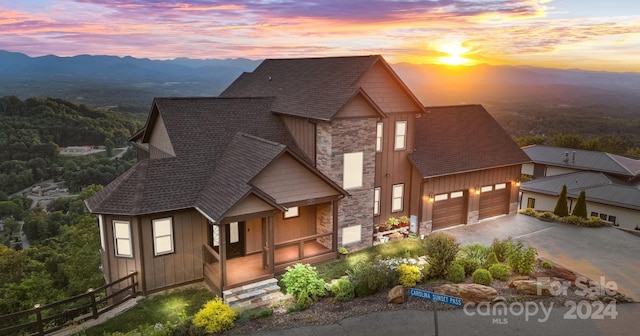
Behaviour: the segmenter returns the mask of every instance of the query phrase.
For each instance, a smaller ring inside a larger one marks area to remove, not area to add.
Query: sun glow
[[[451,43],[441,46],[436,50],[449,55],[447,56],[438,57],[438,61],[442,64],[454,66],[471,64],[472,60],[469,59],[462,56],[471,49],[468,47],[464,47],[459,43]]]

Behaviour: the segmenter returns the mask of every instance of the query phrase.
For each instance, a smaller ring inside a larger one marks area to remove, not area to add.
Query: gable
[[[320,177],[287,153],[283,155],[273,162],[258,175],[252,182],[252,184],[275,199],[278,204],[285,204],[307,200],[340,195],[341,193],[330,185]]]
[[[163,119],[161,115],[158,115],[153,124],[153,127],[148,141],[149,145],[165,153],[175,156],[175,152],[168,134],[166,126]]]
[[[341,118],[364,117],[371,117],[375,118],[384,117],[373,104],[373,103],[366,98],[363,93],[359,93],[346,103],[344,107],[340,109],[334,118]]]
[[[251,194],[239,202],[232,207],[229,211],[225,213],[225,217],[233,217],[256,213],[267,211],[274,210],[275,208],[266,202],[255,195]]]
[[[422,112],[423,108],[403,84],[380,62],[376,62],[373,66],[368,69],[358,81],[356,85],[362,87],[367,94],[384,113],[416,111]]]

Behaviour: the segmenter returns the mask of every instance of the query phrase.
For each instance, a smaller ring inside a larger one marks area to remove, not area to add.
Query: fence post
[[[89,288],[87,292],[88,292],[91,302],[92,315],[94,319],[97,319],[99,316],[97,309],[95,294],[94,290],[93,288]]]
[[[135,277],[136,273],[136,271],[130,271],[130,276],[129,274],[131,284],[132,286],[132,297],[137,297],[137,293],[136,289],[137,285]]]
[[[37,320],[38,334],[41,335],[45,335],[44,331],[44,327],[42,321],[42,317],[40,307],[41,307],[40,304],[35,304],[34,307]]]

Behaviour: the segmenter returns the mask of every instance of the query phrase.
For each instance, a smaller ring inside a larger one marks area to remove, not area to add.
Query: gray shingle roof
[[[91,212],[128,215],[138,215],[196,207],[216,222],[232,206],[254,188],[248,184],[267,164],[287,150],[302,160],[309,160],[302,156],[280,118],[270,112],[273,98],[156,98],[149,121],[163,119],[171,142],[176,153],[176,157],[160,159],[148,159],[141,161],[87,201]],[[152,129],[153,125],[147,125],[147,129]]]
[[[459,106],[426,107],[427,113],[416,119],[416,147],[414,152],[409,154],[409,158],[425,178],[526,163],[531,161],[528,157],[485,109],[480,105],[457,105]]]
[[[526,182],[521,184],[520,190],[556,196],[560,194],[563,184],[567,186],[568,197],[577,198],[582,190],[585,190],[586,199],[591,202],[616,206],[631,209],[640,210],[640,184],[636,183],[628,183],[599,172],[591,172],[586,171],[545,177]]]
[[[284,59],[268,59],[264,61],[251,73],[244,73],[219,96],[224,97],[277,97],[274,103],[272,111],[278,113],[311,118],[321,120],[330,120],[352,97],[358,93],[360,88],[355,85],[357,81],[369,68],[382,59],[379,55],[365,56],[316,58]]]
[[[636,160],[621,156],[602,152],[567,148],[538,145],[533,145],[522,148],[533,162],[537,163],[582,170],[602,172],[617,175],[634,177],[640,175],[640,160]]]

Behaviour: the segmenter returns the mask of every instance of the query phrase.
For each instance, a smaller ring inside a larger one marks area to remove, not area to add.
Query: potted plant
[[[342,259],[346,259],[348,256],[349,251],[344,247],[339,247],[338,250],[339,257]]]
[[[401,216],[399,219],[399,226],[401,227],[405,227],[409,226],[409,218],[406,216]]]
[[[389,230],[393,229],[399,225],[399,221],[398,219],[394,217],[389,217],[385,222],[387,229]]]

